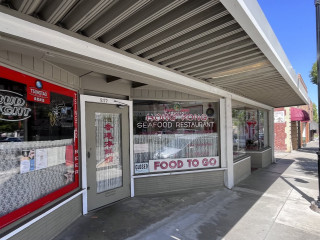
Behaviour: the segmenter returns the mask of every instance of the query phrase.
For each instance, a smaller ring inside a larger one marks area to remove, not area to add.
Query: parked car
[[[16,137],[9,137],[5,138],[1,140],[0,141],[1,142],[21,142],[21,139]]]
[[[239,139],[237,135],[234,135],[233,138],[233,144],[235,145],[239,145],[240,148],[245,148],[246,146],[246,137],[245,135],[241,136],[239,136]]]
[[[194,157],[209,156],[213,156],[217,155],[217,141],[218,139],[216,134],[181,134],[181,137],[177,133],[175,139],[174,139],[164,146],[158,151],[154,153],[153,158],[154,159],[180,158]]]

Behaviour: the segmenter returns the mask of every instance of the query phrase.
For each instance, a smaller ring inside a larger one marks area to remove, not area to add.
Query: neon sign
[[[24,96],[18,93],[6,90],[0,90],[0,120],[9,121],[19,121],[24,120],[30,117],[31,117],[31,108],[26,107],[26,102],[22,97]]]

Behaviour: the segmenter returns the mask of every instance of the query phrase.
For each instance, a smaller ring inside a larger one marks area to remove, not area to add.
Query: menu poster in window
[[[66,146],[61,146],[59,147],[58,148],[58,153],[57,164],[65,164],[66,160]]]
[[[47,167],[47,159],[48,161],[47,153],[47,149],[36,149],[35,156],[35,161],[36,165],[35,169],[37,170],[42,169]]]
[[[47,163],[48,167],[54,166],[59,164],[58,161],[58,147],[54,147],[47,149]]]
[[[21,174],[25,173],[30,172],[30,162],[29,158],[25,159],[21,159],[20,162],[20,172]]]
[[[25,173],[30,171],[34,171],[35,169],[35,151],[33,150],[22,150],[21,154],[20,163],[20,173]]]

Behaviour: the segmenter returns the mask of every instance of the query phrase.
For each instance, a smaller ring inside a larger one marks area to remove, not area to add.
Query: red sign
[[[32,87],[28,86],[27,91],[27,100],[30,101],[37,102],[41,103],[50,104],[50,92],[45,90],[36,88],[37,87]]]
[[[105,124],[104,128],[106,132],[104,134],[104,147],[107,149],[104,149],[105,155],[105,163],[112,163],[113,161],[113,144],[114,146],[113,140],[114,138],[112,134],[111,130],[113,127],[110,123],[106,123],[108,124]]]

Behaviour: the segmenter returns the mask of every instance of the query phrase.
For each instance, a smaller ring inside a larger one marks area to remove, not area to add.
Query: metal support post
[[[316,16],[316,34],[317,54],[317,74],[318,94],[318,117],[320,113],[320,23],[319,25],[320,17],[320,0],[315,0]],[[319,213],[320,213],[320,140],[319,143],[319,148],[317,152],[318,158],[318,194],[319,194],[316,202],[313,202],[311,205],[311,209]],[[320,128],[320,120],[319,122],[319,130]]]

